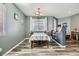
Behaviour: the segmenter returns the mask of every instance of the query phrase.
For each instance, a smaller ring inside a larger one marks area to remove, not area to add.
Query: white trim
[[[52,39],[52,40],[58,44],[61,48],[65,48],[67,46],[64,46],[57,42],[56,40]]]
[[[5,56],[14,49],[27,39],[28,39],[30,38],[26,38],[20,42],[8,51],[7,52],[2,55]]]

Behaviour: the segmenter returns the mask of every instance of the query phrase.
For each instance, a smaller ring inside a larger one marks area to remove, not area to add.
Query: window
[[[37,18],[31,17],[30,22],[30,31],[47,31],[47,18],[45,17],[41,17]]]

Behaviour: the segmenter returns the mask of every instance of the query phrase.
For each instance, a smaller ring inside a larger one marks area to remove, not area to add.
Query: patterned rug
[[[29,42],[28,41],[30,40],[25,40],[24,42],[19,45],[19,46],[14,49],[9,53],[5,56],[58,56],[62,55],[71,56],[79,56],[79,42],[77,41],[67,41],[66,44],[66,48],[60,48],[58,44],[53,41],[50,42],[49,47],[48,49],[46,46],[41,47],[37,47],[37,46],[31,49],[30,46]]]

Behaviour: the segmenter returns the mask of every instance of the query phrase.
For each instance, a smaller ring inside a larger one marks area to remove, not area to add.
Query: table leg
[[[33,41],[31,41],[31,48],[33,48]]]

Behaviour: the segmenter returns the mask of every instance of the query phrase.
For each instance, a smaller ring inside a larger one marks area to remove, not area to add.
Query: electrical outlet
[[[2,50],[2,48],[0,48],[0,53]]]

